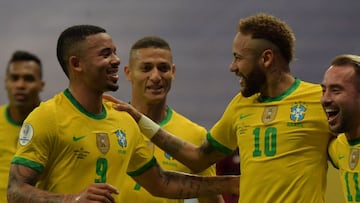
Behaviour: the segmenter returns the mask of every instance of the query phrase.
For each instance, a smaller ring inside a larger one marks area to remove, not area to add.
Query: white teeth
[[[334,109],[325,109],[326,113],[336,112],[338,110]]]

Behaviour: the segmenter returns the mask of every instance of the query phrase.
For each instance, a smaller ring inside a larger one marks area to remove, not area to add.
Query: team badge
[[[127,143],[126,136],[125,132],[121,130],[117,130],[116,132],[115,130],[115,133],[117,137],[118,143],[121,147],[125,148],[127,147]]]
[[[306,108],[303,104],[297,103],[295,104],[291,107],[290,119],[293,121],[298,122],[303,120],[305,116]]]
[[[107,133],[96,133],[96,142],[97,146],[101,153],[105,154],[109,151],[110,147],[110,143],[109,138]]]
[[[359,149],[355,148],[351,148],[350,152],[349,161],[349,165],[350,169],[353,169],[351,170],[355,169],[359,161]]]
[[[31,126],[32,125],[27,123],[23,125],[20,131],[19,140],[20,145],[23,146],[27,145],[31,140],[33,136],[33,127]]]
[[[278,108],[277,106],[267,106],[269,107],[265,107],[264,112],[263,110],[262,121],[265,125],[266,124],[274,120],[276,116]]]

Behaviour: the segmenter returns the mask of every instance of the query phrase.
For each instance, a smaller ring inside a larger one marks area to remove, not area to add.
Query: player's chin
[[[110,84],[107,86],[107,90],[109,91],[113,91],[113,92],[118,90],[119,89],[119,85],[115,84]]]

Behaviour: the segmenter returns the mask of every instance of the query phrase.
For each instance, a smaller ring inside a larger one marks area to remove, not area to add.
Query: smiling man
[[[343,192],[346,202],[360,202],[359,182],[360,166],[359,162],[360,158],[360,56],[347,54],[349,55],[340,55],[334,58],[330,66],[324,75],[322,83],[323,93],[321,101],[324,109],[327,114],[330,129],[335,133],[341,133],[336,139],[331,142],[328,149],[331,160],[335,168],[339,169],[340,178],[343,188]]]
[[[59,35],[57,46],[57,54],[59,62],[69,80],[69,85],[64,91],[57,94],[52,98],[44,102],[27,117],[22,126],[17,150],[11,165],[8,190],[8,202],[12,203],[25,202],[31,203],[76,202],[100,202],[109,203],[120,202],[117,195],[122,189],[124,178],[128,175],[154,195],[175,199],[181,199],[225,193],[238,193],[238,187],[239,177],[204,177],[162,170],[145,142],[138,126],[132,117],[127,113],[114,110],[111,103],[102,100],[103,92],[114,91],[118,89],[118,72],[120,60],[116,53],[116,47],[110,35],[103,28],[92,25],[75,25],[66,29]]]
[[[44,85],[44,81],[42,79],[42,64],[40,59],[35,55],[26,51],[15,51],[8,63],[6,70],[5,85],[9,103],[4,105],[0,106],[0,171],[0,202],[7,202],[6,195],[8,178],[9,176],[10,163],[12,158],[15,153],[19,134],[22,123],[31,111],[40,104],[40,93],[43,89]]]

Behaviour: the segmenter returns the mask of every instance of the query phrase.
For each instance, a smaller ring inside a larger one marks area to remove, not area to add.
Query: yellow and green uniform
[[[15,154],[19,133],[21,127],[21,123],[15,122],[17,121],[12,120],[9,114],[9,109],[8,105],[2,105],[0,108],[0,202],[7,202],[7,187],[9,174],[10,164],[14,154]]]
[[[103,113],[99,115],[91,114],[82,107],[75,99],[67,89],[62,93],[58,94],[53,98],[43,103],[28,116],[21,129],[19,140],[18,149],[12,163],[24,165],[38,171],[41,175],[36,186],[41,189],[58,193],[79,193],[89,185],[93,183],[108,183],[115,186],[121,192],[124,180],[127,174],[135,176],[143,172],[153,165],[156,161],[148,148],[138,127],[137,124],[129,114],[117,111],[112,108],[111,103],[103,103]],[[114,198],[119,198],[115,194]]]
[[[168,107],[167,112],[167,116],[159,124],[162,128],[171,133],[183,139],[196,145],[200,145],[205,138],[207,132],[205,128],[193,122],[187,118]],[[123,191],[120,196],[120,202],[132,202],[161,203],[183,203],[185,200],[178,200],[155,197],[149,193],[132,179],[128,176],[125,180]],[[168,170],[190,173],[193,172],[188,168],[176,160],[168,154],[153,144],[152,145],[149,140],[149,146],[152,150],[159,164],[163,169]],[[215,176],[215,165],[213,165],[200,174],[202,175],[209,176]]]
[[[330,137],[326,116],[320,102],[322,91],[320,85],[312,84],[296,79],[293,85],[281,95],[273,98],[262,98],[258,94],[247,98],[243,97],[240,93],[234,97],[221,118],[210,131],[208,139],[213,146],[229,155],[239,146],[241,178],[239,202],[244,203],[250,202],[259,203],[308,203],[312,202],[323,203],[326,186],[327,158],[327,147]]]
[[[346,202],[360,202],[360,166],[359,162],[360,158],[360,138],[354,140],[348,141],[345,134],[340,134],[337,138],[330,143],[328,150],[329,155],[332,162],[335,168],[339,169],[340,179],[341,183],[343,187],[343,192]]]

